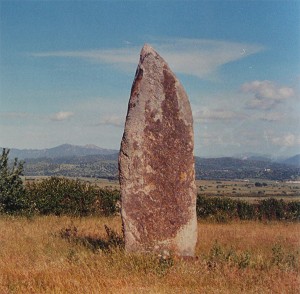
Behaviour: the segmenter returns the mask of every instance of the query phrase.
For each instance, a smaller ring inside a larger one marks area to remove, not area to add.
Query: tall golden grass
[[[149,255],[126,254],[120,247],[113,247],[109,250],[103,250],[92,247],[88,240],[105,241],[106,235],[104,224],[121,234],[121,222],[119,217],[105,218],[96,217],[78,218],[48,216],[29,219],[17,217],[1,217],[0,219],[0,293],[141,293],[299,293],[300,288],[299,277],[299,223],[273,222],[269,223],[257,222],[234,222],[223,224],[199,222],[199,241],[196,249],[197,259],[191,260],[181,260],[175,257],[166,260]]]

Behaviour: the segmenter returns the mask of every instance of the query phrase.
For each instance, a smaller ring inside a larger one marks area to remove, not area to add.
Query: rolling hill
[[[54,158],[74,156],[97,155],[107,155],[111,154],[118,153],[118,150],[106,149],[93,145],[89,145],[81,146],[68,144],[64,144],[52,148],[46,149],[10,149],[10,157],[13,158],[17,157],[20,160],[36,158]]]
[[[300,167],[300,154],[298,154],[294,156],[284,160],[283,163],[290,165],[291,165],[295,166]]]
[[[55,176],[84,177],[90,177],[114,179],[118,179],[118,151],[111,149],[105,149],[92,145],[80,146],[65,144],[53,148],[40,150],[28,150],[11,149],[10,154],[11,159],[15,157],[25,161],[24,172],[25,176]],[[205,158],[195,157],[196,179],[247,179],[251,178],[277,180],[294,180],[300,178],[300,171],[299,160],[300,154],[280,162],[274,162],[264,157],[252,156],[241,158],[226,157],[216,158]]]

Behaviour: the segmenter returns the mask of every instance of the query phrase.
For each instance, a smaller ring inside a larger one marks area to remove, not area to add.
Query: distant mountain
[[[74,156],[51,158],[43,158],[27,159],[25,160],[24,171],[25,176],[57,176],[80,177],[106,178],[111,179],[118,179],[118,153],[112,153],[114,154],[103,155],[96,155]]]
[[[245,153],[243,154],[239,154],[232,157],[234,158],[246,160],[249,160],[260,161],[278,163],[285,164],[293,166],[300,167],[300,154],[295,155],[291,157],[283,156],[273,156],[266,154],[249,153]]]
[[[232,156],[233,158],[247,160],[267,161],[272,161],[272,157],[270,155],[266,154],[261,154],[248,152],[248,153],[239,154]]]
[[[253,155],[251,156],[242,158],[243,160],[258,161],[267,162],[271,162],[273,161],[271,157],[262,155]]]
[[[286,164],[291,165],[298,167],[300,167],[300,154],[298,154],[294,156],[286,159],[283,161],[282,162]]]
[[[53,148],[45,149],[10,149],[10,158],[14,158],[16,157],[21,160],[27,159],[38,158],[50,158],[69,157],[75,156],[98,155],[108,155],[118,153],[118,150],[106,149],[93,145],[78,146],[76,145],[64,144]]]
[[[27,176],[53,176],[90,177],[118,179],[118,150],[104,149],[94,145],[77,146],[77,145],[64,144],[53,148],[39,150],[27,149],[23,150],[17,149],[10,149],[10,159],[17,158],[21,160],[25,160],[24,173]],[[248,154],[237,158],[230,157],[212,158],[205,158],[195,157],[195,170],[197,179],[253,179],[292,180],[300,178],[300,154],[283,160],[280,162],[276,162],[267,155]]]
[[[195,157],[195,161],[196,179],[203,179],[227,180],[232,179],[251,179],[288,180],[300,179],[300,168],[294,166],[271,162],[251,160],[245,160],[228,157],[220,158],[203,158]],[[58,175],[73,177],[90,177],[116,179],[118,178],[118,153],[102,155],[73,156],[53,158],[46,158],[26,159],[24,170],[26,176],[60,176]]]

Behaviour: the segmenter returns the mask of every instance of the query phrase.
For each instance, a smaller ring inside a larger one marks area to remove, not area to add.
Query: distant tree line
[[[226,222],[232,220],[283,220],[300,221],[300,201],[294,201],[288,202],[281,199],[279,200],[271,198],[260,200],[256,203],[251,203],[241,200],[233,199],[226,197],[208,197],[197,195],[197,204],[196,208],[197,212],[197,217],[200,219],[207,219],[219,222]]]

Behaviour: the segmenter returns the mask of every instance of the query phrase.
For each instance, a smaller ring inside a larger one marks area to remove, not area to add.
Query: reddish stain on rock
[[[137,69],[131,92],[125,128],[120,150],[119,163],[122,204],[122,216],[125,238],[125,247],[126,251],[155,252],[166,252],[184,256],[193,256],[197,238],[196,205],[196,196],[193,149],[194,144],[192,115],[188,98],[183,88],[164,60],[150,46],[145,45],[141,51],[140,62]]]

